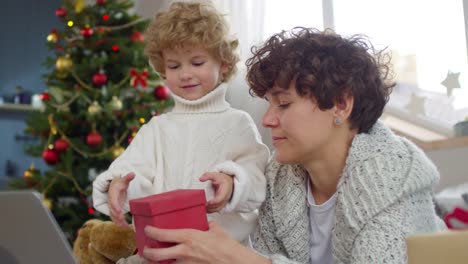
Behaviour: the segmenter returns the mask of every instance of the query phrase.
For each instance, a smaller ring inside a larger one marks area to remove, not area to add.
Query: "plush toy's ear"
[[[131,226],[127,227],[122,227],[117,225],[111,221],[105,221],[101,224],[93,227],[92,231],[90,235],[90,242],[93,248],[99,253],[109,259],[115,262],[122,258],[126,258],[132,255],[136,249],[135,234],[134,230]]]
[[[82,227],[78,230],[78,234],[76,240],[74,241],[73,248],[73,252],[76,258],[80,264],[93,264],[93,262],[90,256],[88,248],[90,241],[90,234],[93,227],[102,223],[102,220],[92,219],[84,223]]]

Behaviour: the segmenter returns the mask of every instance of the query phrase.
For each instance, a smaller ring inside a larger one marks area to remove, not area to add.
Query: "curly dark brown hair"
[[[321,110],[331,109],[335,104],[343,101],[346,96],[352,96],[354,100],[354,105],[349,119],[352,129],[356,128],[359,133],[368,132],[381,115],[395,84],[391,79],[390,54],[384,50],[376,50],[365,35],[355,35],[345,38],[328,29],[324,31],[312,28],[296,27],[289,31],[283,31],[270,37],[261,47],[252,47],[253,56],[246,61],[247,69],[247,81],[250,87],[250,94],[263,98],[266,92],[276,86],[287,89],[294,80],[297,93],[302,97],[308,96],[316,103]]]

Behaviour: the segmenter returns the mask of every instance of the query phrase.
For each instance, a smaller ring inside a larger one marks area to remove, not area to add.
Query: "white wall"
[[[249,113],[252,117],[255,122],[260,133],[262,137],[263,142],[272,150],[272,146],[271,135],[268,129],[262,127],[261,123],[262,117],[268,105],[266,101],[262,99],[252,97],[249,93],[249,88],[247,84],[245,79],[246,71],[245,67],[241,67],[235,77],[229,83],[227,94],[227,100],[231,105],[232,107],[240,109],[245,111]]]
[[[169,6],[172,1],[173,0],[156,0],[158,1],[152,0],[134,0],[135,4],[134,8],[136,13],[141,16],[145,18],[153,18],[156,12],[160,9],[165,9]]]

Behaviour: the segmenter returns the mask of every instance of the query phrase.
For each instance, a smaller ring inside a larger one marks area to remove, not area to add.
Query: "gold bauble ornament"
[[[32,172],[30,170],[26,170],[26,172],[25,170],[23,176],[26,178],[30,178],[32,176]]]
[[[114,159],[120,156],[125,150],[122,146],[116,145],[118,146],[114,146],[112,150],[112,154],[114,158]]]
[[[47,37],[47,41],[49,42],[56,43],[58,41],[58,37],[56,33],[50,33]]]
[[[65,55],[67,56],[62,56],[57,59],[56,63],[56,67],[58,71],[67,71],[71,70],[73,66],[73,62],[70,57],[69,55]]]
[[[113,96],[111,100],[107,105],[109,109],[113,111],[117,111],[121,110],[123,106],[121,101],[120,100],[117,96]]]
[[[35,167],[33,162],[28,169],[24,171],[23,177],[24,176],[26,178],[30,178],[33,174],[34,170],[35,172]]]
[[[88,114],[92,115],[93,116],[97,114],[102,110],[97,101],[94,101],[88,108]]]

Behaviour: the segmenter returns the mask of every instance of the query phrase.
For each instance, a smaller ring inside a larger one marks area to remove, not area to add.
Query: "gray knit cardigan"
[[[439,179],[438,171],[421,150],[407,140],[395,135],[379,120],[369,132],[356,135],[352,143],[341,178],[337,187],[337,193],[334,225],[332,231],[332,242],[334,263],[407,263],[405,239],[408,235],[425,232],[431,232],[446,228],[436,213],[432,199],[432,187]],[[309,215],[307,201],[306,183],[307,172],[299,165],[281,165],[272,160],[266,169],[267,185],[267,197],[260,210],[259,223],[253,237],[254,248],[260,253],[269,256],[274,263],[309,263]]]

